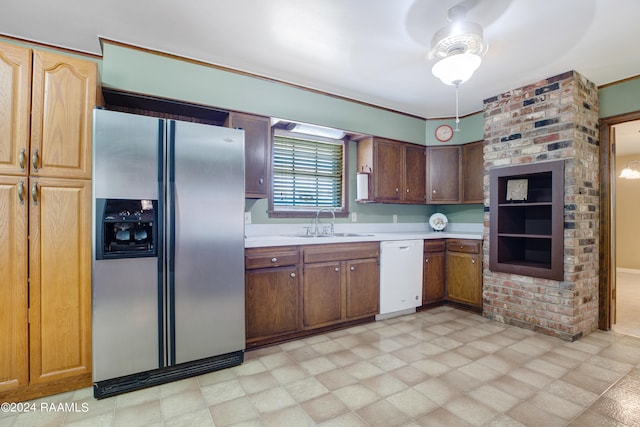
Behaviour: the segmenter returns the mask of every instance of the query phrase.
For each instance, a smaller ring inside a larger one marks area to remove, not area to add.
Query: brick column
[[[489,318],[572,341],[598,328],[599,226],[598,92],[595,85],[576,72],[572,71],[484,100],[484,152],[485,174],[484,263],[483,315]],[[489,169],[503,166],[550,161],[565,159],[564,194],[564,281],[557,281],[489,271],[489,180]]]

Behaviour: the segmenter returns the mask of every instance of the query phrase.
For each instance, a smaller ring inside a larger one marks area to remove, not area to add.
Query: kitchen
[[[157,96],[172,98],[186,98],[201,104],[201,90],[187,87],[182,88],[187,95],[176,96],[177,85],[160,89],[150,88],[149,76],[161,74],[159,79],[173,80],[175,73],[210,73],[211,80],[228,78],[234,80],[237,76],[197,64],[179,61],[174,58],[141,51],[125,45],[107,42],[104,46],[104,56],[102,60],[102,84],[139,93],[151,93]],[[465,206],[448,206],[359,205],[355,204],[352,209],[357,215],[359,231],[367,232],[366,223],[383,223],[393,228],[393,219],[396,214],[399,225],[419,223],[425,225],[432,213],[439,211],[447,216],[452,224],[469,223],[483,225],[483,208],[480,204]],[[437,124],[415,118],[377,110],[371,106],[348,105],[351,112],[366,113],[369,117],[385,118],[368,125],[371,129],[368,133],[390,137],[410,143],[421,143],[425,138],[426,133],[430,139]],[[462,118],[462,131],[454,136],[450,143],[463,143],[483,139],[481,114]],[[316,101],[335,103],[336,107],[344,107],[344,100],[327,99],[322,95],[299,90],[293,93],[294,97],[300,98],[301,104],[312,105]],[[279,85],[269,82],[256,82],[245,76],[241,76],[238,91],[246,90],[246,86],[261,86],[258,91],[265,94],[277,92]],[[257,201],[249,201],[252,223],[270,223],[265,217],[266,208],[264,198]],[[305,120],[335,126],[341,119],[340,110],[329,114],[334,117],[321,117]],[[206,105],[223,105],[230,108],[237,105],[239,101],[224,100],[216,94],[216,103],[206,102]],[[355,194],[355,169],[353,164],[349,176],[350,194]],[[350,220],[339,219],[336,224],[344,226],[343,230],[350,230]],[[306,225],[310,221],[306,219],[293,221],[296,228]],[[135,70],[129,70],[132,59],[139,65]],[[353,152],[356,148],[354,143],[348,148]],[[157,73],[160,69],[167,70],[167,74]],[[245,107],[238,111],[248,111],[252,110]],[[226,85],[230,82],[225,80],[221,85]],[[354,127],[359,128],[365,124],[359,124]],[[282,220],[272,222],[278,225]],[[291,114],[282,114],[285,118]],[[349,157],[355,159],[357,155]]]

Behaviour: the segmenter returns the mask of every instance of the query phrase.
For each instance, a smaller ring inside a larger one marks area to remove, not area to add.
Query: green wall
[[[203,104],[226,109],[328,126],[350,131],[386,137],[425,145],[424,120],[327,95],[264,79],[249,76],[191,62],[177,60],[171,57],[149,53],[112,44],[104,43],[102,86]]]
[[[434,137],[435,127],[444,123],[456,128],[455,119],[422,119],[269,80],[143,51],[105,42],[103,46],[102,77],[103,86],[203,104],[221,108],[322,125],[425,145],[442,145]],[[350,201],[350,210],[357,213],[359,223],[391,222],[394,214],[398,216],[398,222],[426,222],[433,212],[444,212],[452,223],[483,223],[483,205],[427,205],[423,206],[383,204],[360,204]],[[640,110],[640,79],[632,79],[600,89],[600,118]],[[484,121],[482,111],[462,118],[459,124],[460,129],[447,144],[455,145],[484,139]],[[267,218],[267,200],[247,200],[247,209],[252,211],[252,223],[305,222],[309,220],[280,220]],[[355,195],[355,166],[356,152],[355,143],[349,145],[350,170],[349,175],[349,192],[352,200]],[[337,222],[350,222],[348,217]]]
[[[604,87],[599,90],[599,118],[605,118],[631,112],[640,111],[640,77],[636,77],[610,86]]]
[[[435,126],[443,122],[449,123],[455,128],[455,122],[450,120],[427,121],[425,126],[425,120],[264,79],[253,77],[199,64],[105,42],[103,47],[102,86],[140,93],[181,100],[233,110],[317,124],[425,145],[437,144],[434,135]],[[427,222],[430,215],[442,207],[422,205],[376,204],[360,204],[355,202],[356,155],[356,143],[349,143],[349,179],[350,211],[357,213],[357,223],[391,223],[395,214],[399,223]],[[482,113],[461,119],[460,130],[449,143],[456,144],[482,139]],[[267,218],[267,200],[247,200],[247,210],[251,210],[252,222],[257,224],[286,222],[305,223],[309,220],[273,219]],[[469,206],[461,207],[459,214],[456,206],[449,206],[449,211],[453,218],[463,219],[467,222],[482,222],[481,205],[475,215],[469,213]],[[343,218],[336,222],[351,222],[351,218]]]

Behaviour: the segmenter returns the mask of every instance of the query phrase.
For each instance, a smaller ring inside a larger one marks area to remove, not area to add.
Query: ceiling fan
[[[480,65],[482,56],[487,52],[488,45],[483,36],[483,29],[479,24],[466,20],[467,12],[477,4],[479,0],[465,0],[448,9],[447,15],[448,24],[436,31],[431,41],[431,49],[429,55],[430,59],[438,59],[432,68],[432,73],[444,83],[456,86],[456,126],[454,131],[459,131],[459,85],[468,80]]]
[[[438,60],[432,69],[433,74],[446,84],[457,86],[470,78],[473,73],[479,66],[481,62],[481,57],[488,51],[488,43],[484,40],[482,25],[466,20],[467,12],[478,4],[480,0],[465,0],[450,8],[447,13],[448,24],[436,31],[431,41],[431,47],[429,58]]]

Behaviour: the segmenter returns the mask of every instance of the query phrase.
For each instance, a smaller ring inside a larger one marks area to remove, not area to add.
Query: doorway
[[[615,295],[614,320],[612,327],[614,331],[640,337],[640,253],[637,249],[637,243],[640,236],[640,222],[636,220],[640,209],[640,179],[626,179],[621,177],[623,170],[628,171],[631,166],[640,169],[640,121],[636,120],[614,125],[615,169],[613,212],[614,226],[616,291]]]
[[[640,268],[640,262],[635,245],[640,235],[640,225],[636,225],[640,204],[638,197],[640,190],[640,180],[630,180],[618,178],[622,169],[631,161],[640,159],[640,111],[601,120],[600,136],[601,148],[601,219],[600,242],[600,311],[599,328],[606,330],[612,329],[618,332],[640,337]]]

